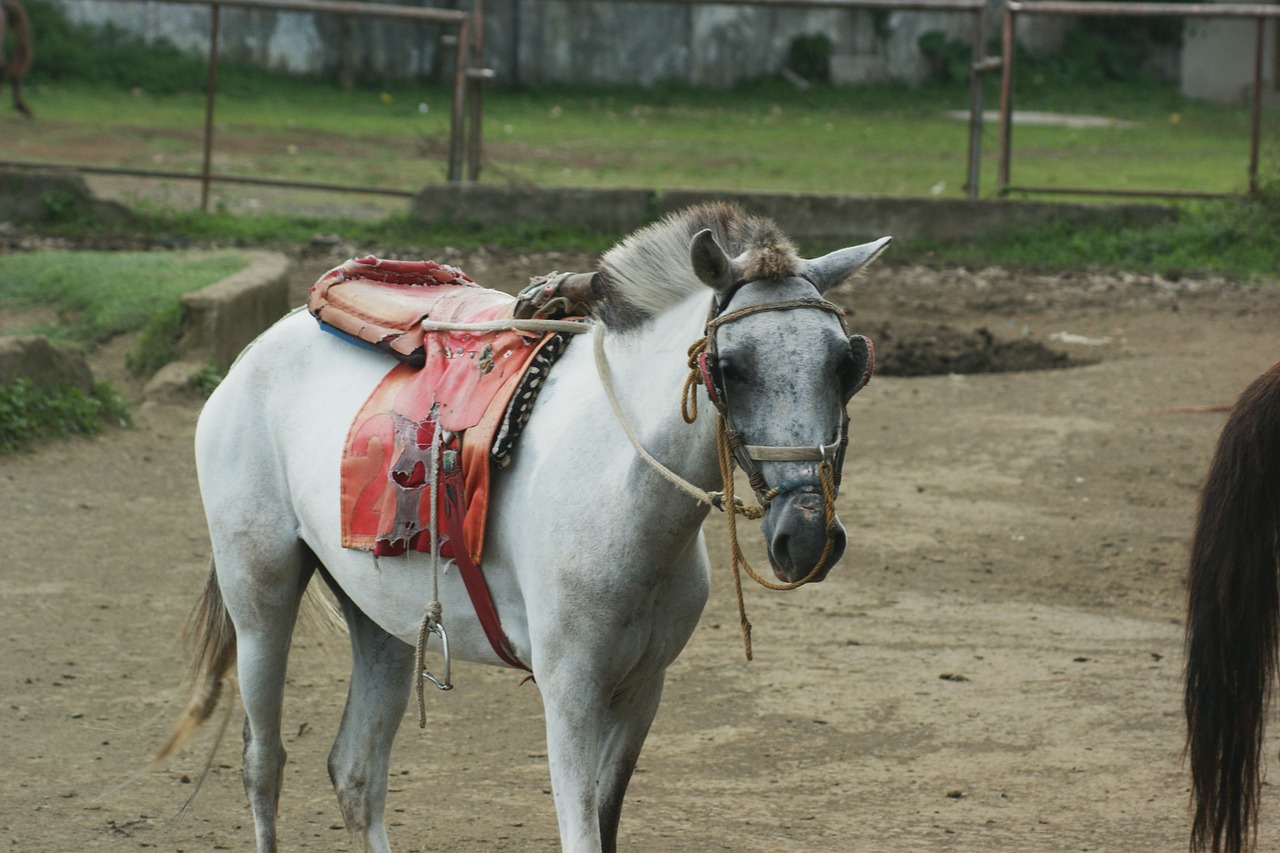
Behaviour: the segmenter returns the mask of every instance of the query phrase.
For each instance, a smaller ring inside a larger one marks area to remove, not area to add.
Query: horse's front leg
[[[607,674],[607,649],[590,650],[585,644],[549,664],[544,655],[542,665],[535,664],[535,674],[543,699],[546,728],[548,761],[563,853],[598,853],[602,850],[597,791],[600,750],[614,678]]]
[[[660,702],[663,680],[661,671],[619,687],[615,668],[626,644],[621,642],[597,647],[584,646],[576,651],[573,661],[563,661],[550,672],[537,671],[545,709],[548,755],[562,846],[565,853],[616,851],[618,826],[625,792]]]
[[[602,849],[606,853],[615,853],[623,802],[627,788],[660,702],[665,673],[660,673],[642,682],[619,690],[612,699],[607,710],[600,751],[597,777],[598,807]]]

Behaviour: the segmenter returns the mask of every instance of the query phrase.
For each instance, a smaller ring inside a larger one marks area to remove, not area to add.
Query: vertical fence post
[[[484,0],[474,0],[472,7],[472,23],[473,27],[472,40],[467,71],[468,109],[467,156],[467,179],[473,182],[477,180],[480,171],[483,97],[483,91],[487,75],[485,64],[485,33]]]
[[[979,194],[983,116],[984,82],[983,77],[984,71],[986,32],[985,9],[977,9],[974,14],[970,76],[970,115],[969,126],[968,171],[965,188],[968,199],[976,199]]]
[[[1012,0],[1006,0],[1003,13],[1002,36],[1002,67],[1000,113],[1000,133],[997,190],[997,195],[1003,196],[1010,182],[1011,136],[1013,101],[1014,45],[1014,32],[1015,20]]]
[[[470,19],[459,24],[454,60],[453,88],[451,108],[448,178],[449,183],[460,183],[463,175],[463,136],[465,117],[464,111],[466,96],[466,75]]]
[[[217,78],[217,63],[221,5],[214,3],[211,7],[211,19],[207,82],[203,159],[201,177],[201,212],[208,212],[212,174],[212,144],[214,107]]]
[[[1257,194],[1257,176],[1259,161],[1259,150],[1263,80],[1263,61],[1265,29],[1266,19],[1259,16],[1256,21],[1255,53],[1252,104],[1251,144],[1248,177],[1249,194]],[[1276,47],[1280,54],[1280,41]]]

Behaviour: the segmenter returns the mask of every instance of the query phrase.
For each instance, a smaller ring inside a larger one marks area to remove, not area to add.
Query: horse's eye
[[[847,394],[851,391],[855,383],[861,380],[861,365],[851,352],[843,355],[838,364],[837,373],[842,388]]]
[[[740,382],[744,377],[742,372],[734,362],[726,358],[721,358],[718,362],[718,368],[723,382]]]

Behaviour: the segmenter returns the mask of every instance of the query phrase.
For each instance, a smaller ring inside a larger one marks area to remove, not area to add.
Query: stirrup
[[[428,632],[440,638],[442,647],[443,663],[443,679],[438,679],[425,668],[421,670],[420,676],[429,681],[442,691],[453,690],[453,685],[450,678],[451,664],[448,639],[442,624],[437,622],[428,628]]]

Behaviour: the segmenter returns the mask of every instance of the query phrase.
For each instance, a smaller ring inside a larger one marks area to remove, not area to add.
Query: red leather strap
[[[463,536],[463,524],[462,519],[464,508],[459,505],[459,498],[463,493],[463,479],[460,471],[446,472],[440,471],[444,489],[444,511],[448,535],[454,544],[452,549],[454,557],[480,623],[496,655],[509,666],[528,672],[532,670],[519,660],[503,630],[496,608],[481,569],[471,558]]]

